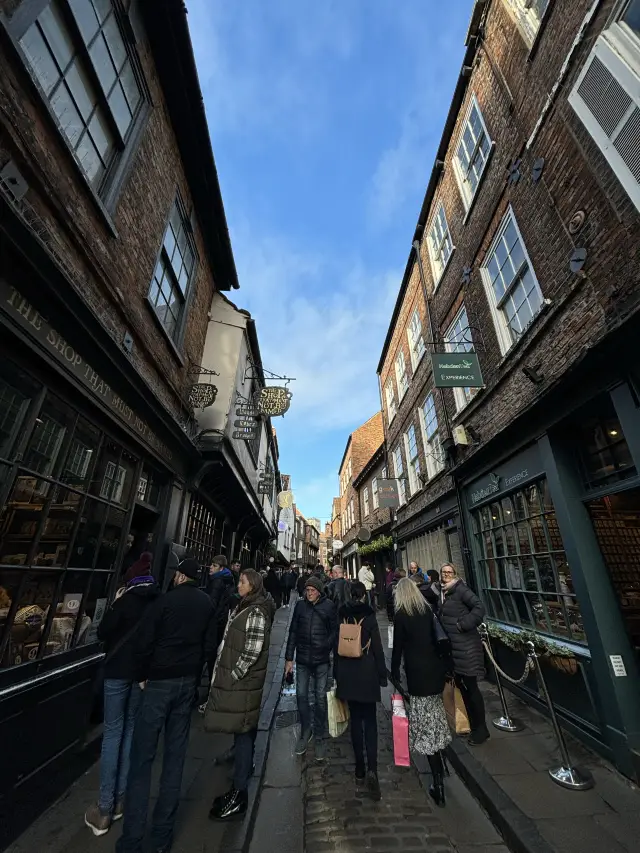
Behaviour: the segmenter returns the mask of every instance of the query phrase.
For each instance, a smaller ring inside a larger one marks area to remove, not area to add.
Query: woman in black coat
[[[478,679],[485,675],[483,647],[477,627],[482,623],[485,613],[484,605],[471,589],[458,576],[455,567],[445,563],[440,572],[442,583],[439,614],[441,622],[451,641],[453,664],[457,684],[460,690],[469,718],[471,733],[468,741],[469,745],[478,745],[486,741],[490,736],[486,723],[483,697],[478,685]]]
[[[441,752],[452,740],[442,698],[445,682],[447,665],[437,654],[434,633],[434,615],[418,587],[409,577],[398,581],[395,593],[394,639],[391,668],[393,680],[400,684],[400,669],[403,657],[410,701],[409,716],[409,741],[411,750],[427,757],[433,776],[433,783],[429,793],[438,805],[445,805],[444,782],[444,770]]]
[[[375,612],[367,601],[367,591],[363,583],[357,581],[352,583],[350,588],[351,600],[343,604],[338,611],[338,623],[360,624],[363,655],[359,658],[342,657],[338,653],[338,639],[334,651],[334,676],[337,683],[336,696],[349,704],[351,723],[351,736],[356,762],[356,784],[362,784],[366,780],[367,787],[372,796],[379,800],[381,795],[377,772],[377,732],[376,705],[381,699],[381,686],[387,685],[386,664],[380,634]],[[369,773],[365,774],[365,745]]]

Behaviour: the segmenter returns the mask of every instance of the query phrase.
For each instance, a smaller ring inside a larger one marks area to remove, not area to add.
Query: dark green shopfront
[[[526,427],[516,422],[500,436],[500,448],[486,447],[472,465],[458,471],[472,581],[486,605],[498,660],[507,673],[517,678],[523,672],[525,658],[518,645],[524,631],[537,633],[552,698],[564,725],[605,755],[627,776],[640,782],[640,408],[635,375],[615,376],[610,367],[620,361],[605,352],[545,400],[544,410],[528,413]],[[522,688],[514,688],[531,703],[543,707],[535,680],[532,675]]]

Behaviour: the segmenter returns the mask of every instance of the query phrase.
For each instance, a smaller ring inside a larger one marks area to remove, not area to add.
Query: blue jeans
[[[102,813],[110,815],[113,811],[115,799],[122,800],[125,794],[130,760],[130,752],[135,720],[142,694],[138,684],[121,679],[104,679],[104,727],[101,753],[99,807]]]
[[[152,842],[156,850],[171,846],[175,821],[179,800],[191,721],[191,714],[196,681],[194,676],[148,682],[143,694],[134,732],[126,797],[123,833],[116,846],[117,853],[141,853],[145,833],[150,793],[152,767],[156,755],[160,733],[164,727],[164,751],[159,793],[153,815]]]
[[[253,774],[253,761],[255,740],[257,733],[257,728],[249,732],[234,735],[234,788],[239,791],[247,791],[250,779]]]
[[[311,682],[313,678],[314,703],[315,709],[313,727],[313,733],[317,740],[327,738],[328,730],[327,701],[327,687],[329,672],[329,663],[322,664],[312,667],[296,663],[296,696],[302,734],[311,734],[312,727],[310,701],[310,692]]]

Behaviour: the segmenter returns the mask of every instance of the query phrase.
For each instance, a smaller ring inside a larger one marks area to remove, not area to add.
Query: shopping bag
[[[388,648],[393,648],[394,634],[394,626],[389,624],[388,629]]]
[[[397,766],[410,766],[409,745],[409,723],[403,699],[399,694],[392,695],[392,724],[394,755],[394,764]]]
[[[334,686],[327,694],[329,734],[333,738],[341,736],[347,730],[349,719],[349,714],[348,705],[336,696],[336,690]]]
[[[471,730],[467,713],[460,691],[452,680],[446,684],[442,697],[450,728],[456,734],[468,734]]]

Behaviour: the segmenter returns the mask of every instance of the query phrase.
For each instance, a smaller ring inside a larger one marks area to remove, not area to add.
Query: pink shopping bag
[[[392,695],[392,722],[394,753],[394,762],[396,766],[410,766],[409,745],[409,722],[402,697],[398,694]]]

